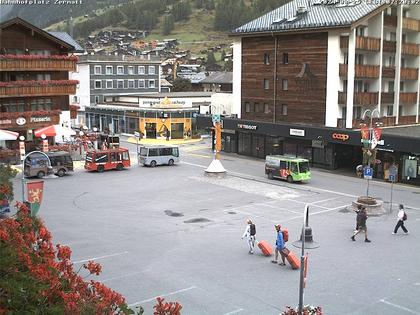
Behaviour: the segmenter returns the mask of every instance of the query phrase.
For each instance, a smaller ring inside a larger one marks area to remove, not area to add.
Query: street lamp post
[[[20,136],[19,138],[20,142],[19,141],[20,156],[22,163],[22,176],[21,180],[22,190],[22,202],[25,202],[25,180],[24,169],[25,153],[25,138],[24,136]]]

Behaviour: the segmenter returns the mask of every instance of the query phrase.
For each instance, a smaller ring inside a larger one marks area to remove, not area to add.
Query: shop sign
[[[305,130],[297,129],[290,129],[290,135],[304,137],[305,135]]]
[[[361,143],[366,144],[370,144],[371,142],[371,140],[361,139]],[[382,145],[383,147],[384,143],[385,145],[384,140],[381,140],[377,142],[378,145]],[[383,151],[388,151],[384,149],[383,149]],[[392,151],[394,150],[390,151],[390,152],[394,152]]]
[[[240,129],[253,130],[257,130],[258,125],[257,127],[257,125],[241,124],[237,124],[237,128]]]
[[[0,125],[5,124],[10,124],[13,122],[11,120],[7,119],[3,120],[0,120]]]
[[[26,119],[23,117],[18,117],[16,120],[16,124],[20,126],[24,125],[25,123],[26,125]]]
[[[332,138],[336,140],[340,140],[344,142],[348,140],[350,138],[348,134],[334,133],[332,134]]]
[[[47,122],[51,121],[51,117],[47,116],[43,116],[45,117],[32,117],[30,118],[30,122],[36,123],[43,122]]]

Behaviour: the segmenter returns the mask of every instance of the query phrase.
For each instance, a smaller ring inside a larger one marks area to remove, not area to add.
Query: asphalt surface
[[[278,180],[270,181],[264,176],[263,161],[230,154],[222,154],[222,163],[229,173],[225,179],[217,179],[204,176],[204,168],[210,163],[212,156],[206,141],[181,146],[182,162],[175,166],[150,168],[138,166],[134,162],[131,168],[120,172],[90,173],[78,168],[73,175],[62,178],[53,177],[45,179],[45,193],[40,215],[53,234],[54,242],[69,245],[73,252],[72,258],[76,268],[91,258],[103,265],[103,273],[97,279],[124,295],[131,306],[142,305],[150,315],[157,296],[182,303],[182,314],[279,314],[287,305],[298,306],[299,271],[273,264],[256,249],[254,255],[249,255],[246,242],[241,239],[247,217],[253,219],[257,227],[257,239],[266,240],[273,244],[275,240],[274,224],[278,223],[289,229],[290,240],[287,245],[298,257],[301,250],[291,245],[298,237],[302,226],[304,205],[310,204],[310,225],[320,248],[309,250],[309,265],[304,304],[321,305],[327,314],[420,314],[419,230],[420,226],[420,188],[394,184],[394,202],[406,204],[408,216],[407,227],[411,233],[407,235],[391,233],[396,222],[396,209],[387,215],[368,218],[369,243],[363,242],[363,236],[357,236],[356,243],[349,240],[355,224],[355,215],[342,210],[358,196],[366,193],[366,182],[361,179],[312,169],[312,181],[305,184],[291,184]],[[371,182],[370,193],[386,202],[390,199],[390,184],[381,182]],[[20,196],[20,181],[15,179],[15,197]],[[135,153],[135,145],[127,144],[131,152]]]

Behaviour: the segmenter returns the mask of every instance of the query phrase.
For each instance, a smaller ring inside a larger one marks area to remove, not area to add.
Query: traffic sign
[[[364,168],[364,178],[367,179],[372,179],[373,173],[373,169],[370,167],[368,166]]]
[[[394,175],[389,175],[389,181],[394,182],[396,181],[396,176]]]
[[[212,116],[212,120],[213,124],[217,122],[220,122],[221,121],[221,117],[220,114],[215,114],[213,115]]]
[[[135,137],[140,138],[140,133],[136,131],[135,130],[134,135]]]
[[[395,165],[391,165],[389,168],[389,173],[390,177],[392,175],[396,177],[398,174],[398,169]]]

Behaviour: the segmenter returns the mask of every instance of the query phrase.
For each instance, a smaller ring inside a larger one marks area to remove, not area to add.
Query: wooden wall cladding
[[[328,33],[310,33],[308,34],[277,35],[277,59],[275,55],[275,38],[271,36],[249,37],[243,37],[242,43],[242,118],[263,121],[274,121],[274,79],[275,63],[277,63],[276,84],[276,122],[283,121],[301,123],[308,123],[316,125],[325,125],[326,84],[327,74],[327,55]],[[252,104],[256,103],[269,104],[269,113],[245,112],[245,102]],[[278,109],[283,104],[287,104],[287,116],[278,116],[282,112]],[[287,80],[288,90],[283,91],[282,80]],[[288,64],[283,63],[283,53],[288,53]],[[304,63],[308,65],[307,72],[300,76]],[[269,54],[269,62],[265,65],[264,54]],[[268,90],[264,88],[264,79],[268,80],[269,84]]]

